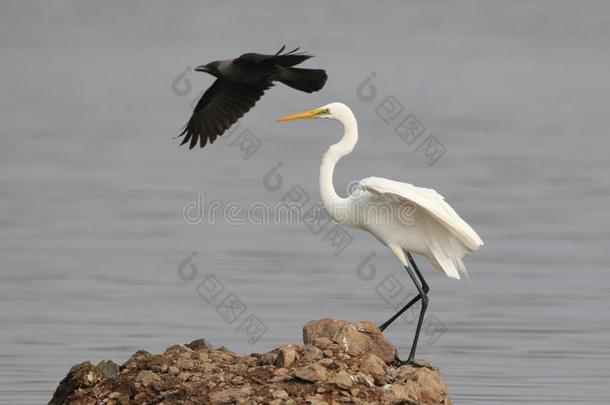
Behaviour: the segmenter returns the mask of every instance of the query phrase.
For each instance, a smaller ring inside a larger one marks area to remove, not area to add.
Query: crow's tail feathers
[[[281,53],[285,50],[285,46],[281,46],[283,47],[274,55],[274,62],[278,65],[285,67],[290,67],[295,66],[299,64],[312,57],[314,55],[309,55],[304,52],[297,52],[300,48],[296,48],[283,54]]]
[[[295,89],[309,93],[322,89],[325,84],[328,76],[324,70],[316,69],[307,69],[278,66],[278,73],[277,80]]]

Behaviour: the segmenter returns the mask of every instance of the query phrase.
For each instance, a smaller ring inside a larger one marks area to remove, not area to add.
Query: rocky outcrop
[[[392,362],[397,356],[397,350],[385,337],[376,325],[367,321],[352,324],[348,322],[334,319],[327,318],[317,321],[311,321],[306,324],[303,329],[303,340],[305,344],[313,344],[316,346],[324,345],[329,342],[338,344],[343,351],[353,356],[358,356],[367,353],[371,353],[388,363]]]
[[[107,360],[95,366],[88,362],[75,365],[61,382],[49,404],[53,405],[70,404],[244,404],[370,404],[452,404],[438,369],[429,366],[421,367],[392,365],[397,350],[382,334],[376,326],[369,322],[350,323],[332,318],[308,322],[303,329],[304,345],[288,344],[266,353],[240,356],[223,347],[216,349],[203,338],[187,344],[172,346],[162,354],[154,355],[144,351],[135,352],[122,366]]]

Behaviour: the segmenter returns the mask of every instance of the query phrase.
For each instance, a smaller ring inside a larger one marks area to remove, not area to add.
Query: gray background
[[[447,329],[437,340],[423,338],[419,355],[441,368],[456,403],[607,403],[610,396],[610,319],[608,261],[609,133],[610,4],[593,1],[343,2],[256,3],[90,2],[2,2],[0,17],[1,66],[0,89],[0,403],[45,403],[71,364],[108,358],[121,362],[137,349],[159,352],[169,345],[202,337],[245,354],[300,340],[302,324],[325,316],[383,322],[394,310],[375,290],[385,276],[393,275],[407,287],[407,278],[394,258],[369,235],[353,231],[354,242],[337,257],[329,243],[300,225],[234,226],[225,223],[190,225],[184,222],[181,209],[202,191],[208,200],[277,203],[292,185],[299,185],[316,200],[319,157],[340,135],[340,125],[324,121],[276,125],[274,118],[338,100],[350,104],[360,122],[361,140],[354,153],[339,164],[335,180],[340,190],[351,180],[376,175],[437,188],[487,242],[481,251],[466,258],[473,285],[448,279],[419,260],[432,288],[430,311]],[[227,139],[201,151],[188,151],[172,139],[189,115],[191,101],[213,81],[210,76],[186,72],[193,89],[182,97],[172,90],[172,81],[188,67],[247,51],[274,52],[284,43],[312,51],[317,56],[304,66],[326,68],[330,78],[325,90],[308,96],[279,85],[272,89],[241,122],[264,143],[247,161]],[[447,147],[447,153],[432,167],[415,146],[404,143],[374,112],[385,95],[392,95]],[[230,326],[195,290],[207,273],[214,275],[264,322],[269,331],[253,345],[236,329],[241,319]],[[415,325],[406,320],[391,328],[388,335],[407,354]],[[197,280],[186,282],[177,277],[177,265],[196,250]],[[357,86],[373,71],[378,98],[368,104],[357,97]],[[374,250],[378,275],[368,283],[357,277],[356,268]],[[264,188],[262,177],[280,160],[283,189],[273,192]]]

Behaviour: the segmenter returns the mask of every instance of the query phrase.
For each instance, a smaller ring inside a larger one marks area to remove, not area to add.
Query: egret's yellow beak
[[[304,119],[311,119],[316,118],[321,115],[329,113],[327,109],[316,109],[308,111],[299,113],[285,116],[280,118],[275,121],[278,122],[284,122],[297,120]]]

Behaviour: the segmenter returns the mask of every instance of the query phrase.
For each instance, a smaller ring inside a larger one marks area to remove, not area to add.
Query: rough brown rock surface
[[[309,322],[303,329],[304,345],[291,344],[279,347],[267,353],[239,356],[224,347],[216,349],[203,338],[184,345],[171,346],[162,354],[154,355],[144,351],[137,351],[121,366],[107,360],[95,366],[88,362],[75,365],[61,382],[49,404],[53,405],[68,404],[250,404],[316,404],[452,404],[438,369],[430,367],[396,366],[391,365],[397,350],[381,333],[377,327],[369,322],[350,323],[332,318]]]

